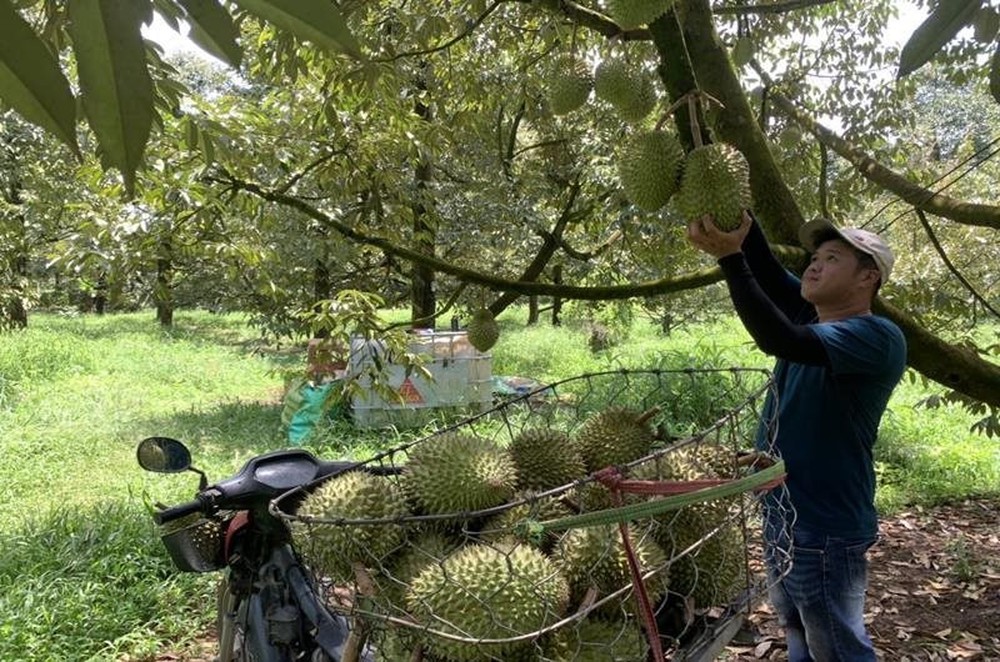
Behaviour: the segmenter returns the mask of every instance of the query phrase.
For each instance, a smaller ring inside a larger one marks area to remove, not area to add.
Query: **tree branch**
[[[386,60],[375,60],[381,62],[392,62],[403,58],[426,55],[446,50],[462,40],[468,37],[502,4],[509,0],[494,0],[480,15],[467,24],[465,30],[452,38],[436,46],[426,49],[398,53]]]
[[[1000,406],[1000,366],[983,359],[970,349],[952,345],[937,337],[925,329],[911,317],[882,299],[878,297],[872,306],[875,312],[892,320],[902,329],[907,341],[909,365],[932,380],[992,406]]]
[[[712,8],[712,12],[717,15],[756,15],[785,13],[833,3],[837,0],[786,0],[786,1],[763,5],[721,6]]]
[[[918,209],[962,224],[1000,229],[1000,206],[966,203],[918,185],[880,163],[797,108],[793,102],[776,91],[771,90],[770,97],[774,105],[789,118],[810,132],[822,143],[852,164],[862,176],[897,196]],[[766,84],[770,85],[772,81],[766,80]]]
[[[973,296],[977,300],[989,311],[996,317],[1000,319],[1000,314],[985,298],[980,295],[976,289],[958,270],[951,261],[938,240],[923,211],[919,209],[915,209],[916,214],[935,249],[946,266],[949,270]]]
[[[296,197],[263,187],[256,183],[230,178],[209,177],[209,180],[255,196],[261,199],[295,209],[354,242],[375,247],[402,259],[428,267],[440,273],[450,275],[461,281],[477,284],[498,292],[515,292],[522,295],[547,295],[580,300],[614,300],[653,296],[699,288],[722,280],[722,273],[717,267],[705,269],[678,276],[624,285],[602,286],[576,286],[511,280],[465,268],[406,247],[397,245],[384,238],[365,234],[342,222]]]

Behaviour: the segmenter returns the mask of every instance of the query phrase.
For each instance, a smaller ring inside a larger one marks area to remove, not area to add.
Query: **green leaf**
[[[237,42],[239,31],[228,12],[215,0],[178,0],[187,12],[187,18],[191,24],[189,36],[193,42],[215,57],[235,68],[239,67],[243,53]]]
[[[280,28],[289,32],[322,48],[347,54],[357,59],[362,59],[359,45],[350,31],[338,9],[330,0],[234,0],[243,8]]]
[[[7,0],[0,0],[0,97],[25,119],[39,126],[69,146],[75,154],[80,155],[76,137],[76,103],[67,80],[53,55],[28,24]]]
[[[901,78],[915,71],[927,62],[971,20],[982,4],[982,0],[939,0],[938,4],[927,19],[916,29],[902,49],[897,78]]]
[[[1000,104],[1000,44],[998,44],[991,59],[991,63],[989,75],[989,89],[992,97]]]
[[[153,86],[147,69],[144,43],[140,32],[141,8],[132,0],[69,0],[70,32],[73,42],[85,111],[101,149],[103,162],[119,169],[124,177],[126,191],[131,195],[134,191],[134,174],[141,162],[153,121]]]

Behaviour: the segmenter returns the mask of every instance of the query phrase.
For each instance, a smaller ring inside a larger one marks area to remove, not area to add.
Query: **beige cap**
[[[857,228],[837,228],[829,219],[819,218],[801,225],[798,232],[800,241],[807,250],[813,252],[817,249],[816,240],[817,236],[831,231],[858,250],[871,256],[879,269],[882,285],[887,282],[895,261],[895,257],[886,242],[876,233]]]

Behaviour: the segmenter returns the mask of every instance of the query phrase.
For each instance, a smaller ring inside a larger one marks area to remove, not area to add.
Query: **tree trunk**
[[[24,284],[28,276],[28,267],[29,263],[27,226],[24,212],[18,209],[13,217],[14,225],[14,235],[11,245],[12,253],[9,258],[11,281],[10,291],[6,303],[0,298],[0,314],[6,318],[0,322],[0,328],[23,329],[28,325],[27,311],[24,302]],[[15,177],[4,197],[11,206],[18,208],[24,204],[23,189],[20,179]]]
[[[562,305],[562,298],[558,296],[553,297],[552,312],[552,326],[557,327],[561,326],[561,321],[560,317]],[[553,266],[553,283],[557,285],[562,284],[562,265],[557,264]]]
[[[316,303],[314,310],[319,313],[319,302],[329,299],[332,293],[332,286],[330,272],[327,263],[324,259],[317,258],[314,263],[313,276],[313,296]],[[331,331],[327,328],[319,328],[314,333],[314,338],[328,338]]]
[[[536,325],[539,321],[539,307],[537,295],[532,295],[528,297],[529,309],[527,325],[531,326]]]
[[[99,277],[95,289],[95,293],[93,299],[93,306],[94,312],[98,315],[104,315],[106,311],[108,287],[107,273],[102,273]]]
[[[170,235],[166,233],[160,242],[160,250],[157,262],[157,268],[156,283],[154,289],[154,299],[156,306],[157,319],[161,327],[171,327],[173,319],[172,282],[172,273],[173,269],[172,258],[172,245]]]
[[[423,150],[415,169],[415,178],[418,200],[412,205],[413,219],[413,229],[417,250],[423,254],[433,256],[435,252],[436,232],[434,224],[429,218],[428,208],[430,201],[428,186],[433,177],[432,166],[428,155]],[[414,323],[415,328],[434,328],[435,323],[436,301],[434,289],[435,272],[426,265],[414,263],[411,270],[411,320],[421,320]],[[433,121],[433,110],[422,102],[416,102],[414,111],[421,119],[427,122]],[[418,89],[426,89],[426,84],[422,77],[417,82]]]

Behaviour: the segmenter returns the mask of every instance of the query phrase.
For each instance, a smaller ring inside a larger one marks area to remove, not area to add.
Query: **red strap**
[[[622,540],[636,598],[641,615],[645,623],[648,642],[653,655],[653,662],[665,662],[654,612],[643,579],[642,572],[631,541],[627,524],[619,521],[619,529]],[[609,487],[611,493],[612,504],[616,507],[623,505],[620,486],[621,475],[616,468],[610,467],[601,471],[602,477],[597,478],[603,482],[607,481],[613,485]]]

